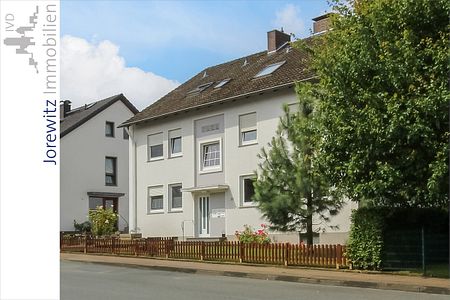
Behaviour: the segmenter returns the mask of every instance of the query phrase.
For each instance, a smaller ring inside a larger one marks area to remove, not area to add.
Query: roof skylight
[[[214,89],[223,87],[225,85],[232,79],[228,78],[226,79],[224,79],[214,86]]]
[[[254,78],[257,78],[271,74],[285,63],[285,61],[281,61],[283,62],[280,62],[267,66],[254,76]]]
[[[202,84],[197,87],[194,89],[188,92],[188,94],[197,93],[204,91],[206,89],[213,84],[213,82],[209,82],[209,83]]]

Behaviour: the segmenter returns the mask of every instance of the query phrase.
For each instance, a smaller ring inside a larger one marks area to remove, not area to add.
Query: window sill
[[[184,155],[181,153],[176,153],[178,154],[173,154],[168,157],[169,159],[181,157]]]
[[[163,155],[162,157],[151,158],[151,159],[146,162],[148,162],[159,161],[164,159]]]
[[[116,187],[119,185],[115,184],[105,184],[105,186],[110,187]]]
[[[162,210],[157,210],[159,211],[155,211],[147,212],[147,215],[153,215],[160,214],[164,214],[164,211]]]
[[[183,213],[183,210],[181,209],[176,209],[168,211],[168,213]]]
[[[242,204],[238,207],[241,208],[257,208],[257,204],[253,203],[249,203],[247,204]]]
[[[222,172],[222,167],[218,168],[204,169],[199,171],[199,174],[206,174],[213,173]]]
[[[258,143],[258,141],[254,141],[252,142],[241,143],[239,146],[240,147],[244,147],[248,146],[257,145]]]
[[[115,136],[109,136],[105,135],[105,137],[110,138],[115,138]]]

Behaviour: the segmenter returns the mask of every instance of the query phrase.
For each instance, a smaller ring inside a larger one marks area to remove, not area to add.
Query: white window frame
[[[182,156],[183,154],[183,138],[181,132],[181,128],[179,128],[177,129],[169,130],[168,133],[168,146],[169,158],[173,158]],[[172,152],[172,139],[176,139],[174,138],[180,138],[181,142],[181,152],[175,153]],[[179,136],[171,136],[171,132],[175,132],[178,131],[180,132]]]
[[[262,78],[268,76],[272,74],[282,66],[283,66],[286,61],[282,61],[280,62],[274,63],[266,66],[257,73],[254,77],[255,79],[258,78]],[[272,68],[274,69],[269,72],[267,72],[268,69]]]
[[[148,186],[147,191],[147,215],[152,214],[163,213],[164,211],[164,200],[163,185],[155,185],[153,186]],[[162,196],[162,209],[152,209],[151,206],[151,196],[152,198],[150,191],[152,189],[161,189],[161,193],[157,193],[153,196]]]
[[[150,161],[155,161],[164,159],[164,137],[163,132],[156,132],[158,133],[154,133],[147,135],[147,160]],[[151,157],[151,146],[155,146],[157,145],[162,145],[162,155],[160,156],[155,157]],[[149,141],[151,136],[159,135],[160,133],[162,137],[162,139],[161,144],[150,145]]]
[[[221,172],[222,171],[223,161],[223,153],[222,142],[222,138],[213,138],[215,139],[211,139],[199,141],[198,146],[198,151],[199,169],[199,173],[202,174],[208,173]],[[220,158],[220,164],[217,166],[212,166],[204,167],[203,164],[203,147],[210,144],[217,144],[215,143],[219,143],[220,155],[219,160]]]
[[[240,146],[244,146],[253,145],[258,143],[258,134],[257,123],[258,125],[257,117],[257,113],[255,112],[248,112],[250,113],[240,114],[238,117],[239,137],[239,144]],[[251,114],[255,114],[255,126],[245,128],[245,130],[244,131],[242,127],[241,129],[241,117],[244,116],[249,115]],[[256,140],[244,141],[243,137],[245,132],[250,132],[252,131],[256,131]]]
[[[173,203],[172,198],[172,188],[178,186],[180,187],[180,191],[182,188],[182,183],[176,183],[172,184],[169,184],[168,187],[168,197],[169,201],[168,202],[169,212],[179,212],[183,211],[183,203],[184,201],[183,192],[181,191],[181,207],[174,208],[172,207]]]
[[[245,201],[245,192],[244,183],[245,179],[252,179],[256,180],[256,178],[255,174],[245,174],[247,175],[243,175],[239,176],[239,180],[240,196],[240,202],[241,206],[246,207],[252,206],[256,206],[256,203],[253,201]]]

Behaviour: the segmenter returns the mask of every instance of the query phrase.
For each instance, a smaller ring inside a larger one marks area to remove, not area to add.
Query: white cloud
[[[102,41],[97,44],[93,44],[81,38],[66,35],[62,38],[61,47],[61,96],[63,100],[67,99],[72,101],[73,108],[84,104],[103,99],[116,94],[123,93],[140,111],[179,85],[179,83],[154,74],[135,67],[127,67],[124,58],[119,55],[119,47],[108,40]]]
[[[285,33],[293,33],[299,35],[305,31],[305,26],[303,21],[299,15],[300,11],[299,7],[292,4],[287,4],[284,8],[276,12],[276,18],[272,23],[278,28],[283,27]]]

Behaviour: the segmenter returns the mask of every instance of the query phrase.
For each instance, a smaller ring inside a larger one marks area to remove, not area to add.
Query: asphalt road
[[[409,300],[420,299],[448,299],[448,295],[439,295],[359,288],[330,286],[314,284],[306,284],[276,281],[271,281],[243,278],[191,274],[176,272],[160,271],[149,269],[106,265],[89,263],[61,261],[61,300],[68,300],[129,300],[151,299],[166,300],[216,300],[220,299],[239,300],[248,299],[263,300],[267,299],[274,300],[282,299],[335,300],[341,299],[346,300],[359,300],[364,299],[387,300],[391,299],[400,300],[405,299]]]

